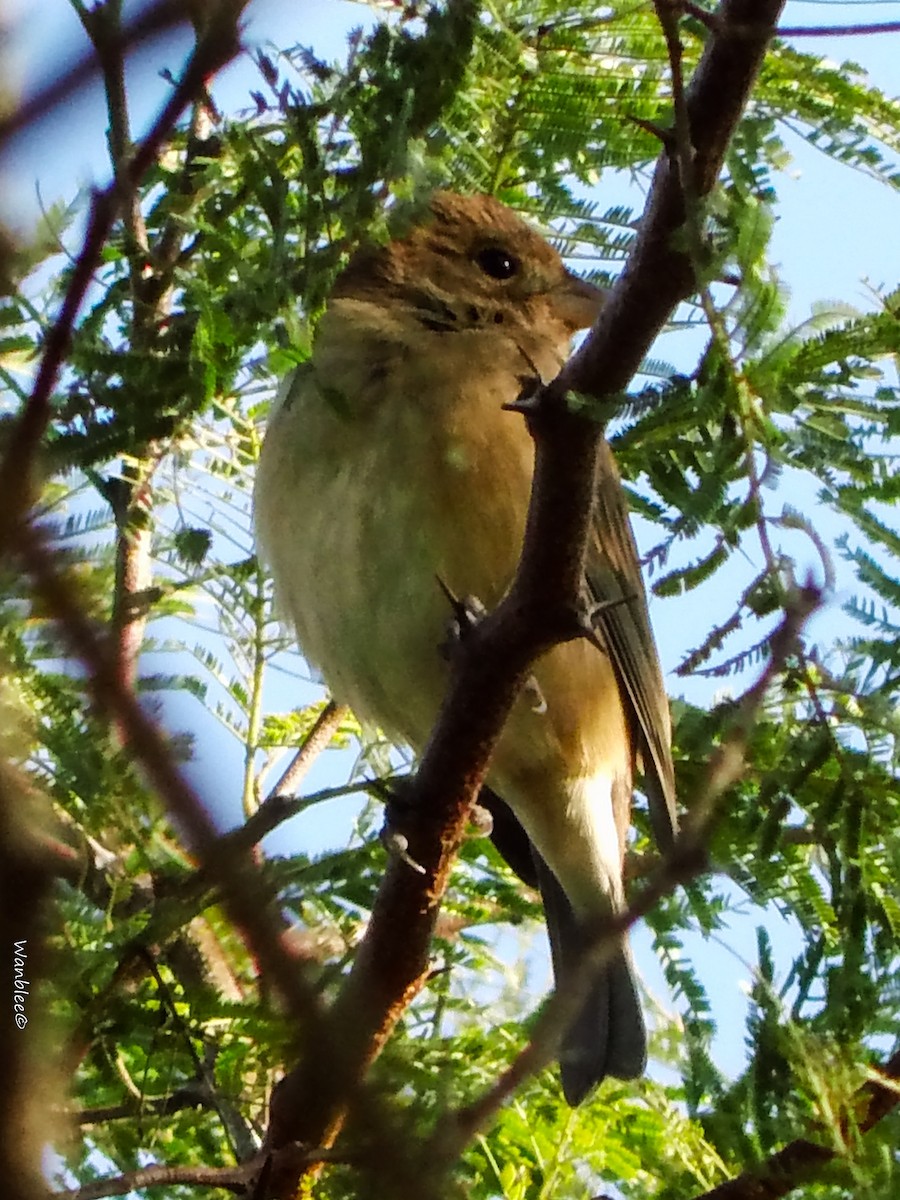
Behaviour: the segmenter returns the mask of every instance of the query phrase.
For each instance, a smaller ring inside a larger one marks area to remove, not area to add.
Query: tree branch
[[[94,53],[85,55],[64,72],[60,74],[48,85],[0,120],[0,148],[52,112],[71,97],[73,93],[90,81],[97,74],[97,62]],[[132,20],[123,32],[120,47],[123,54],[135,48],[152,37],[189,20],[184,4],[176,0],[157,0]]]
[[[578,635],[577,617],[602,431],[595,423],[570,411],[565,398],[570,389],[610,402],[625,388],[677,303],[689,295],[696,285],[689,257],[677,247],[676,236],[686,217],[678,170],[666,153],[658,163],[651,195],[634,251],[589,338],[547,390],[532,423],[536,434],[536,469],[522,558],[507,598],[466,639],[436,726],[411,787],[409,839],[411,857],[425,869],[421,876],[395,860],[389,866],[351,973],[333,1007],[330,1049],[339,1048],[337,1058],[318,1052],[306,1055],[283,1083],[272,1107],[271,1143],[276,1147],[293,1142],[330,1147],[344,1122],[348,1100],[427,973],[429,942],[450,866],[507,715],[537,656],[559,642]],[[780,0],[724,0],[717,24],[686,96],[694,154],[694,180],[699,198],[711,191],[781,9]],[[281,1198],[294,1193],[298,1179],[285,1176],[269,1185],[266,1195]],[[752,20],[756,34],[743,28]]]
[[[291,761],[266,798],[265,804],[271,803],[278,797],[285,797],[295,792],[317,758],[330,744],[332,739],[350,712],[349,707],[329,699],[306,736],[302,744],[293,756]]]
[[[838,1152],[831,1147],[806,1139],[796,1139],[755,1168],[700,1195],[694,1200],[780,1200],[801,1185],[820,1176],[822,1168],[838,1159]],[[858,1125],[861,1134],[867,1133],[900,1103],[900,1051],[882,1067],[880,1073],[886,1082],[871,1078],[856,1094],[858,1105],[853,1105],[853,1110],[861,1113]]]
[[[579,1010],[599,969],[619,947],[621,935],[652,911],[665,896],[709,869],[707,847],[719,800],[743,773],[748,741],[769,688],[797,647],[802,629],[821,601],[820,592],[809,586],[791,598],[784,620],[773,636],[771,656],[764,671],[738,702],[729,732],[709,762],[703,786],[687,806],[690,816],[680,837],[640,893],[627,908],[611,917],[586,953],[575,974],[567,980],[566,991],[553,993],[535,1024],[529,1043],[491,1088],[481,1098],[442,1122],[423,1156],[426,1163],[436,1160],[452,1163],[522,1082],[552,1061],[563,1033]]]
[[[804,26],[786,26],[777,28],[777,37],[782,38],[833,37],[876,35],[894,33],[900,33],[900,22],[885,22],[879,23],[852,25]]]
[[[97,1180],[82,1187],[53,1193],[54,1200],[102,1200],[106,1197],[125,1195],[139,1189],[165,1186],[190,1185],[206,1188],[221,1188],[237,1194],[243,1193],[247,1184],[259,1166],[259,1160],[255,1159],[240,1166],[217,1168],[196,1165],[184,1166],[155,1165],[138,1169],[115,1177]]]
[[[106,188],[94,195],[84,240],[60,311],[45,340],[44,350],[32,393],[7,442],[6,452],[0,467],[0,552],[8,545],[15,523],[21,519],[33,500],[32,476],[40,443],[52,416],[52,393],[67,351],[75,321],[85,298],[104,245],[120,208],[123,194],[138,183],[155,160],[161,146],[181,114],[204,89],[209,76],[229,62],[239,51],[238,19],[247,0],[222,0],[213,10],[178,83],[143,140],[135,148],[121,174]]]

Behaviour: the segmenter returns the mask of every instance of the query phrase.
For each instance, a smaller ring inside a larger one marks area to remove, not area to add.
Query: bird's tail
[[[577,1105],[607,1074],[624,1080],[643,1074],[647,1058],[647,1037],[628,946],[623,944],[600,968],[577,1015],[563,1037],[559,1058],[563,1091],[568,1104]],[[579,922],[563,890],[549,867],[535,855],[546,918],[557,989],[564,991],[568,980],[578,968],[596,933]]]

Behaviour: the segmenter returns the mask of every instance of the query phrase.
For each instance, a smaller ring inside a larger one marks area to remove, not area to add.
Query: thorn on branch
[[[454,612],[454,620],[449,629],[447,638],[442,642],[439,648],[445,660],[450,661],[456,648],[464,641],[467,634],[474,630],[487,614],[487,609],[477,597],[469,596],[459,599],[440,576],[436,576],[439,585]],[[531,675],[524,685],[523,690],[530,703],[531,711],[541,715],[547,712],[547,704],[536,677]]]
[[[548,706],[545,698],[536,677],[532,674],[526,682],[523,688],[523,692],[529,700],[531,711],[539,715],[544,715],[548,710]]]
[[[487,610],[484,604],[475,596],[458,597],[440,575],[436,575],[436,580],[453,613],[453,618],[444,641],[438,647],[446,661],[450,661],[456,649],[487,615]]]
[[[674,131],[632,114],[626,114],[625,119],[629,122],[655,138],[661,143],[668,156],[674,153],[676,146]]]
[[[592,603],[589,610],[588,616],[592,626],[596,624],[599,618],[606,612],[610,610],[636,601],[638,597],[636,593],[629,593],[628,595]]]
[[[541,412],[544,400],[544,390],[542,381],[535,367],[535,375],[519,376],[520,392],[516,399],[501,406],[503,411],[518,413],[527,417],[533,417]]]
[[[411,787],[407,781],[401,780],[390,786],[384,781],[381,789],[385,812],[385,819],[379,838],[389,857],[405,864],[418,874],[425,875],[427,870],[409,853],[409,837],[399,829],[404,817],[417,814],[417,807],[408,796]]]
[[[716,14],[705,9],[691,0],[680,0],[680,7],[685,14],[694,18],[703,25],[706,29],[715,34],[721,34],[723,30],[721,21]]]
[[[575,615],[575,633],[577,637],[584,638],[602,654],[608,658],[608,650],[604,642],[597,632],[597,626],[601,621],[603,614],[610,610],[632,602],[637,597],[633,593],[628,595],[598,602],[592,602],[586,603],[584,608]]]

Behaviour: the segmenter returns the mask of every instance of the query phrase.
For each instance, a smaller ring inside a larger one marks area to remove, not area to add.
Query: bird
[[[534,467],[534,444],[521,414],[512,410],[526,380],[547,382],[559,374],[576,332],[594,323],[604,292],[566,268],[558,251],[518,213],[491,195],[435,191],[413,222],[387,243],[361,246],[338,276],[315,333],[312,354],[282,382],[263,441],[254,489],[254,517],[259,554],[271,571],[278,607],[294,626],[303,655],[322,675],[333,697],[417,753],[425,747],[447,686],[448,592],[490,608],[499,603],[512,581],[521,549]],[[654,836],[664,851],[673,843],[677,827],[669,710],[625,495],[609,444],[602,439],[586,583],[600,612],[596,638],[571,641],[551,649],[534,665],[532,687],[516,701],[496,748],[482,795],[494,818],[494,841],[515,871],[541,889],[557,989],[566,989],[602,924],[625,905],[623,866],[636,770],[642,771]],[[633,1080],[646,1069],[647,1038],[630,947],[624,934],[596,975],[560,1043],[559,1062],[564,1097],[576,1106],[607,1076]]]

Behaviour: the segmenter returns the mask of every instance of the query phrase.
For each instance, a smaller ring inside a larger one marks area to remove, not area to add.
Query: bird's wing
[[[587,578],[593,601],[600,606],[595,624],[609,653],[624,697],[629,705],[638,736],[654,834],[661,850],[670,847],[677,829],[674,774],[671,752],[671,725],[668,702],[650,622],[638,555],[631,527],[625,494],[610,447],[604,438],[601,449],[592,540],[588,553]]]

